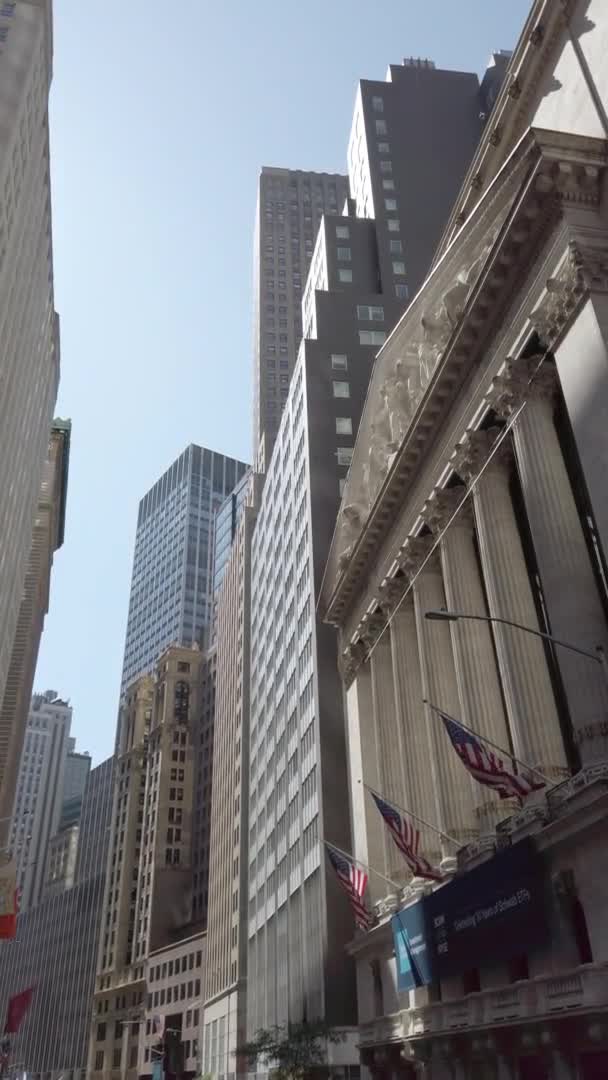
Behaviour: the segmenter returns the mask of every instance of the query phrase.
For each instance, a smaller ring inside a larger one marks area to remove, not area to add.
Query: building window
[[[383,344],[386,339],[386,335],[384,331],[374,330],[360,330],[359,335],[360,345],[371,345],[378,346]]]
[[[393,179],[383,178],[382,182],[382,186],[385,191],[395,191],[395,184]]]
[[[104,1067],[104,1051],[97,1051],[95,1058],[95,1071],[103,1071]]]
[[[395,286],[395,291],[397,298],[402,299],[409,299],[409,289],[407,285],[403,283],[397,283]]]
[[[342,225],[337,225],[336,228],[336,237],[339,239],[349,239],[350,234],[349,227]]]
[[[383,98],[379,96],[372,96],[371,102],[372,104],[372,109],[376,112],[384,112],[384,105]]]
[[[349,383],[344,381],[333,381],[332,385],[333,387],[333,396],[336,398],[350,398],[350,390]],[[369,330],[368,333],[372,333]]]
[[[388,142],[378,142],[378,152],[382,154],[386,154],[390,153],[390,148]]]
[[[344,477],[339,479],[339,492],[341,498],[343,496],[346,485],[346,477],[345,479]]]
[[[331,354],[331,364],[332,370],[337,371],[346,371],[348,367],[348,362],[346,354]]]
[[[392,162],[389,160],[380,160],[380,171],[383,173],[392,173]]]
[[[340,282],[345,283],[352,283],[353,279],[352,270],[350,269],[338,269],[338,278]]]
[[[382,306],[376,305],[357,305],[357,316],[359,320],[376,321],[384,321],[384,310]]]
[[[337,447],[337,461],[339,466],[349,466],[352,460],[353,451],[353,447]]]
[[[337,247],[337,256],[338,260],[343,261],[351,261],[351,251],[350,247]]]
[[[349,417],[336,417],[336,434],[341,435],[352,435],[352,419]]]
[[[101,1042],[105,1041],[106,1037],[106,1023],[99,1023],[97,1027],[97,1041]]]
[[[400,232],[400,223],[399,219],[388,219],[387,224],[389,232]]]
[[[375,121],[375,129],[377,135],[387,135],[387,129],[386,120],[377,118]]]
[[[396,199],[392,198],[385,198],[385,209],[388,211],[393,211],[397,209],[397,204]]]
[[[405,268],[405,263],[402,261],[397,260],[397,261],[394,260],[392,264],[394,274],[399,275],[404,275],[406,271]]]
[[[188,662],[178,661],[177,668],[178,672],[190,672],[190,663]]]
[[[390,250],[391,254],[401,254],[403,250],[402,240],[398,239],[390,239]]]

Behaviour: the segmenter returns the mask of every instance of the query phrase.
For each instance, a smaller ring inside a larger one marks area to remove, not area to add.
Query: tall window
[[[393,264],[393,270],[394,274],[399,275],[404,275],[406,271],[405,270],[405,263],[402,261],[394,260],[392,266]]]
[[[337,247],[337,256],[338,260],[343,261],[351,261],[351,251],[350,247]]]
[[[332,385],[333,389],[333,396],[336,398],[350,398],[350,390],[349,383],[345,381],[333,381]]]
[[[379,96],[372,96],[371,103],[372,101],[372,109],[377,112],[383,112],[384,106],[383,98]]]
[[[348,366],[348,362],[346,354],[331,354],[331,362],[332,370],[337,371],[346,371]]]
[[[375,118],[375,126],[376,134],[381,135],[387,135],[387,127],[385,119]]]

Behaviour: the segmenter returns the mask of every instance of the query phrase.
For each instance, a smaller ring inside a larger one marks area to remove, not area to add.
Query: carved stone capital
[[[435,540],[432,534],[420,537],[408,538],[399,552],[398,561],[401,568],[410,580],[416,575],[431,552]],[[439,555],[435,551],[425,566],[425,570],[432,572],[440,572]]]
[[[549,348],[553,345],[570,319],[583,296],[590,291],[608,292],[608,249],[584,244],[579,241],[570,241],[567,252],[554,277],[547,280],[545,296],[528,318],[544,344]]]
[[[462,443],[457,445],[454,466],[457,473],[468,482],[476,478],[484,465],[490,460],[489,468],[495,471],[506,471],[510,469],[513,458],[513,453],[510,437],[505,438],[495,450],[502,429],[495,427],[484,430],[468,431]]]
[[[493,380],[491,399],[493,409],[501,418],[506,419],[525,401],[540,400],[553,404],[557,394],[559,385],[556,368],[552,362],[543,359],[544,353],[527,358],[508,358],[503,372]]]
[[[440,489],[436,488],[430,499],[425,503],[421,515],[433,534],[439,534],[451,521],[451,527],[472,527],[473,515],[471,499],[466,499],[466,489],[464,485],[458,485],[452,488]]]
[[[379,588],[379,606],[389,619],[402,598],[407,585],[407,579],[404,577],[388,578],[384,579]]]

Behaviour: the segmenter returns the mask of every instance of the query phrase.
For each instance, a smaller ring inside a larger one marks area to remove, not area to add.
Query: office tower
[[[140,1046],[143,1054],[143,1036],[134,1021],[142,1019],[146,989],[146,962],[150,954],[192,934],[192,863],[193,749],[194,729],[199,719],[202,655],[198,648],[170,647],[162,652],[151,675],[144,675],[129,686],[122,703],[115,771],[114,796],[92,1027],[90,1039],[89,1070],[97,1074],[120,1068],[125,1075],[136,1076]]]
[[[206,927],[207,919],[209,868],[209,845],[214,753],[214,735],[217,651],[215,643],[203,654],[197,719],[194,728],[194,773],[192,843],[193,872],[192,889],[192,919],[196,923]]]
[[[246,500],[250,484],[251,474],[249,470],[243,476],[235,488],[216,512],[215,525],[213,590],[216,597],[222,581],[226,564],[229,558],[238,523]]]
[[[68,741],[68,750],[65,764],[61,814],[59,825],[60,830],[74,824],[79,821],[84,793],[91,766],[90,754],[77,752],[75,739],[71,738]]]
[[[75,876],[77,883],[106,870],[100,854],[107,850],[112,807],[112,792],[114,765],[113,756],[89,772],[85,789],[79,823],[79,841]]]
[[[34,3],[18,0],[0,4],[0,41],[3,53],[0,68],[0,189],[3,194],[0,210],[0,353],[2,360],[2,389],[0,400],[0,537],[0,703],[4,696],[19,617],[30,548],[59,377],[59,322],[54,310],[49,167],[48,99],[52,73],[52,0]],[[16,768],[19,756],[16,752],[12,768]]]
[[[29,559],[24,580],[18,617],[0,711],[0,847],[5,844],[8,834],[8,823],[13,807],[15,788],[32,691],[40,641],[45,617],[49,603],[50,578],[54,552],[63,545],[66,507],[71,425],[69,421],[54,419],[52,427],[38,497],[38,503],[30,541]]]
[[[77,823],[61,826],[58,832],[50,839],[47,850],[46,869],[41,897],[43,901],[49,896],[69,888],[74,885],[79,836],[79,827]]]
[[[86,1069],[91,1012],[100,931],[112,788],[112,758],[90,772],[83,800],[79,846],[73,886],[62,889],[18,917],[17,938],[0,946],[0,1015],[5,1016],[9,997],[30,986],[35,986],[32,1002],[19,1033],[11,1039],[11,1064],[36,1077],[83,1077]]]
[[[20,910],[25,911],[39,902],[45,877],[49,841],[58,829],[62,805],[63,782],[72,712],[71,706],[57,696],[53,689],[41,694],[34,694],[30,709],[17,781],[14,809],[11,824],[10,845],[16,861],[18,885],[21,891]]]
[[[159,1035],[154,1029],[153,1015],[164,1015],[166,1029],[171,1032],[178,1049],[179,1070],[168,1068],[170,1072],[179,1071],[190,1076],[201,1076],[199,1048],[199,1036],[202,1007],[201,993],[206,965],[206,933],[202,931],[185,936],[161,949],[150,953],[146,963],[145,977],[148,990],[148,1016],[139,1029],[139,1076],[153,1076],[154,1061],[158,1059]]]
[[[217,601],[217,657],[209,868],[209,899],[207,919],[207,959],[204,986],[203,1072],[219,1076],[242,1072],[247,1067],[245,1062],[235,1058],[235,1049],[246,1039],[247,905],[249,690],[251,540],[263,478],[251,473]]]
[[[348,148],[349,185],[358,217],[376,219],[381,293],[395,295],[401,302],[402,311],[417,291],[425,277],[449,213],[482,131],[482,99],[476,74],[437,69],[432,61],[407,59],[400,65],[389,65],[386,81],[361,80],[358,88]]]
[[[211,622],[213,607],[214,537],[214,514],[246,471],[247,466],[242,462],[191,444],[140,501],[138,516],[122,678],[122,693],[137,676],[151,671],[159,655],[170,644],[190,645],[201,640]]]
[[[375,357],[427,268],[479,133],[479,86],[476,77],[409,63],[389,70],[388,83],[360,84],[349,146],[350,198],[340,215],[323,215],[304,293],[303,310],[304,335],[266,477],[251,547],[251,686],[250,690],[247,1028],[250,1036],[260,1028],[320,1015],[338,1027],[355,1021],[354,971],[345,949],[353,930],[344,917],[344,902],[332,873],[327,873],[321,841],[325,838],[349,850],[350,837],[342,694],[334,635],[316,616],[316,601]],[[397,372],[394,383],[384,388],[387,403],[402,389]],[[345,1049],[348,1063],[358,1063],[356,1046],[349,1040]],[[428,135],[449,122],[450,134],[440,141]],[[391,415],[387,405],[383,424],[390,427]],[[356,514],[356,507],[347,507],[344,515]],[[372,441],[369,468],[377,447]]]
[[[263,167],[259,179],[254,239],[254,459],[261,468],[269,460],[302,334],[301,299],[320,219],[323,213],[338,213],[348,193],[346,176]]]

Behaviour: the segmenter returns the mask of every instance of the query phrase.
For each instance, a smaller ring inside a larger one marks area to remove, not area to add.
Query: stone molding
[[[468,431],[464,440],[456,446],[455,454],[452,463],[457,474],[468,482],[474,480],[478,475],[482,467],[490,461],[489,468],[501,470],[510,469],[513,461],[513,452],[510,436],[505,437],[497,447],[497,443],[502,433],[502,429],[498,427]]]
[[[473,510],[471,500],[466,498],[467,490],[464,483],[451,488],[436,489],[424,505],[421,516],[435,536],[439,534],[451,523],[452,527],[461,527],[472,528],[473,522]]]
[[[585,296],[592,292],[608,293],[608,249],[592,245],[577,239],[569,242],[566,254],[558,268],[555,275],[547,280],[545,296],[529,316],[531,324],[538,334],[544,346],[548,349],[553,348]]]
[[[499,417],[506,420],[527,400],[538,398],[549,401],[553,404],[557,396],[559,385],[556,368],[552,362],[544,359],[545,353],[526,358],[507,358],[503,372],[493,379],[491,393],[488,400]]]

